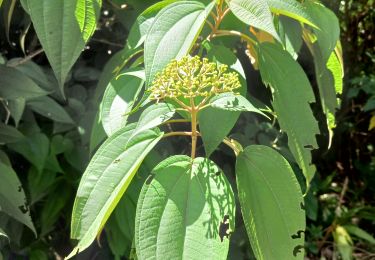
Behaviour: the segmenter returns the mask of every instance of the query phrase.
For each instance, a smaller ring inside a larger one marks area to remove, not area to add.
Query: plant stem
[[[161,124],[162,125],[173,123],[185,123],[190,122],[190,120],[184,119],[172,119],[174,120],[169,120]]]
[[[194,99],[192,98],[190,98],[191,110],[191,128],[192,132],[191,137],[192,141],[191,148],[191,158],[194,159],[196,154],[196,150],[197,136],[197,115],[198,111],[196,107],[195,108]]]
[[[252,39],[247,35],[238,31],[232,30],[217,30],[212,36],[212,38],[220,36],[236,36],[240,37],[246,41],[252,44],[256,45],[257,43],[256,41]]]
[[[190,132],[177,131],[175,132],[171,132],[164,135],[163,138],[174,136],[192,136],[192,133]]]

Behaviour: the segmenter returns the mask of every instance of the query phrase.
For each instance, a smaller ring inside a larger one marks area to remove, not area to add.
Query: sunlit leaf
[[[145,53],[144,58],[146,74],[146,87],[148,87],[152,82],[157,72],[161,71],[172,59],[180,59],[188,53],[192,47],[202,28],[209,13],[214,5],[214,3],[209,4],[207,7],[200,2],[196,1],[179,1],[169,5],[160,11],[156,17],[149,31],[145,40]]]
[[[279,37],[274,26],[273,22],[273,18],[271,13],[270,8],[267,3],[267,1],[249,0],[225,0],[228,4],[230,9],[235,15],[239,19],[246,24],[262,30],[272,35],[275,39],[279,40]]]
[[[90,162],[83,175],[78,189],[73,209],[71,228],[71,237],[80,240],[78,244],[68,257],[69,258],[86,249],[94,240],[99,231],[103,228],[105,223],[129,185],[132,179],[139,167],[145,157],[161,138],[163,134],[157,130],[147,130],[139,133],[133,137],[135,125],[131,124],[115,133],[102,144]]]
[[[181,259],[185,258],[196,259],[226,259],[229,246],[229,237],[234,228],[235,205],[233,192],[224,174],[212,161],[202,158],[197,158],[193,160],[187,156],[180,155],[171,157],[163,161],[152,171],[152,175],[147,179],[142,189],[137,206],[135,236],[136,251],[139,259]]]

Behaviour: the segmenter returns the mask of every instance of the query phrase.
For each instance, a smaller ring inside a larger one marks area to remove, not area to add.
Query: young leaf
[[[186,55],[190,50],[203,27],[206,19],[214,4],[213,2],[206,7],[201,3],[197,1],[179,1],[169,5],[160,11],[156,17],[147,35],[145,42],[145,59],[146,81],[146,87],[148,87],[152,82],[157,72],[164,68],[172,59],[179,59]]]
[[[62,93],[65,80],[69,71],[79,56],[89,38],[94,32],[96,28],[96,22],[100,14],[101,0],[56,1],[26,0],[25,6],[31,18],[36,32],[54,72],[60,86]]]
[[[163,134],[158,129],[154,130],[147,130],[139,133],[133,137],[135,125],[131,124],[115,133],[104,142],[95,154],[83,175],[79,186],[73,208],[71,228],[71,237],[80,241],[68,257],[68,259],[87,248],[94,240],[97,234],[102,228],[127,188],[140,165],[145,157],[161,138]]]
[[[3,144],[7,144],[14,143],[20,141],[25,138],[23,134],[16,129],[15,127],[7,125],[1,122],[0,123],[0,145]]]
[[[73,120],[63,107],[54,100],[47,96],[43,96],[45,97],[41,97],[29,100],[27,103],[27,106],[37,113],[57,122],[69,124],[74,124]]]
[[[229,236],[234,228],[235,203],[232,189],[224,174],[212,161],[202,158],[197,158],[193,160],[189,157],[181,155],[168,158],[155,167],[152,174],[143,186],[137,205],[135,235],[136,251],[139,259],[226,259],[229,246]]]
[[[315,102],[313,91],[306,75],[300,65],[285,51],[276,45],[264,43],[258,47],[259,67],[263,82],[271,87],[273,95],[273,101],[272,103],[282,130],[287,131],[289,147],[297,162],[304,173],[307,183],[309,183],[315,174],[315,167],[312,163],[311,150],[317,147],[315,135],[319,134],[319,130],[317,122],[310,107],[310,103]]]
[[[277,152],[271,148],[259,145],[255,145],[246,148],[237,158],[236,167],[236,173],[239,198],[244,221],[251,245],[257,259],[303,259],[305,220],[305,213],[303,209],[303,198],[300,186],[289,163]]]
[[[230,111],[241,111],[254,112],[262,115],[266,117],[267,117],[265,114],[251,104],[246,98],[241,95],[237,95],[233,93],[223,93],[218,95],[211,98],[210,102],[210,106],[214,108]]]
[[[139,47],[143,44],[151,26],[153,23],[158,12],[168,5],[178,0],[163,0],[165,1],[158,2],[152,5],[145,10],[138,16],[129,33],[127,40],[127,45],[129,49],[135,49]]]
[[[20,98],[29,99],[47,95],[49,93],[42,89],[32,80],[19,71],[14,68],[8,67],[4,65],[0,65],[0,96],[1,98],[10,100]]]
[[[131,111],[136,100],[144,83],[144,80],[138,77],[131,75],[124,74],[120,74],[119,76],[111,80],[104,94],[102,102],[100,106],[100,117],[105,131],[107,136],[111,136],[115,132],[127,124],[128,115],[130,111]]]
[[[280,40],[273,23],[273,18],[269,7],[267,1],[249,0],[226,0],[227,3],[234,15],[244,23],[262,30],[272,35],[275,39]]]
[[[0,174],[1,178],[0,187],[0,210],[4,212],[18,221],[29,227],[34,233],[36,237],[37,234],[31,218],[29,209],[25,195],[21,184],[17,176],[17,175],[11,167],[4,164],[5,163],[0,162]]]
[[[305,7],[299,2],[295,0],[267,0],[269,6],[272,12],[276,14],[279,14],[287,16],[318,29]]]

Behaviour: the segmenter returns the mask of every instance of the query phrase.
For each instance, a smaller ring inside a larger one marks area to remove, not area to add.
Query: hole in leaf
[[[28,212],[28,208],[27,205],[23,205],[19,206],[19,208],[23,214],[26,214]]]
[[[220,223],[219,230],[219,234],[221,242],[223,242],[224,238],[225,236],[228,240],[231,233],[231,230],[229,226],[229,215],[225,215],[222,222]]]
[[[305,206],[303,202],[301,202],[300,205],[301,209],[304,210],[305,210]]]
[[[303,230],[299,230],[298,232],[297,230],[297,233],[292,235],[291,238],[293,239],[297,239],[302,237],[302,233],[304,233],[304,231]]]
[[[304,148],[309,149],[313,149],[315,148],[311,145],[305,145]]]
[[[302,249],[304,249],[304,246],[300,245],[298,245],[294,248],[293,252],[293,256],[296,257],[298,253],[302,253]]]

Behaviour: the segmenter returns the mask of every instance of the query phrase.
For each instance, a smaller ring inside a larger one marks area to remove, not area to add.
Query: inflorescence
[[[229,92],[233,92],[241,86],[237,73],[233,72],[228,72],[228,65],[218,65],[213,62],[209,62],[207,58],[200,59],[199,56],[186,56],[179,60],[173,60],[160,72],[156,76],[151,87],[149,89],[151,100],[159,100],[167,98],[177,98],[182,97],[187,98],[204,97],[208,97],[216,95],[220,93]]]

